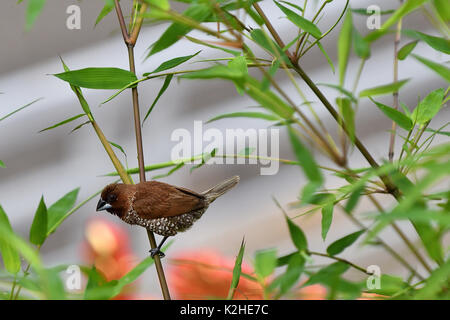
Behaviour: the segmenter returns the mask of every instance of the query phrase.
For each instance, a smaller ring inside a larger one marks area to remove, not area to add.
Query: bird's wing
[[[168,184],[156,181],[148,181],[150,182],[140,183],[137,186],[137,190],[134,198],[133,207],[139,216],[146,219],[151,219],[181,215],[196,210],[203,208],[205,204],[203,196],[187,189],[175,187]]]

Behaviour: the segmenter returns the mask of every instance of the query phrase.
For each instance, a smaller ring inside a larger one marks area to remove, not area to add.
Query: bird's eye
[[[109,194],[107,197],[107,201],[110,203],[116,200],[117,198],[118,197],[114,194]]]

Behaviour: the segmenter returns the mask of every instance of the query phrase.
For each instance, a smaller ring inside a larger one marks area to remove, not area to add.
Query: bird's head
[[[132,186],[121,184],[110,184],[103,189],[102,193],[97,205],[96,211],[103,211],[105,210],[110,213],[120,216],[128,211],[130,196],[129,188],[127,188]]]

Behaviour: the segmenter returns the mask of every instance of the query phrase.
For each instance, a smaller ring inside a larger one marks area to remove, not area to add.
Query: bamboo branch
[[[132,36],[130,38],[126,29],[125,23],[120,5],[117,0],[115,0],[115,6],[124,41],[127,47],[129,59],[130,72],[136,74],[134,54],[134,47],[143,22],[142,14],[147,10],[147,5],[143,4],[141,8],[140,14],[134,28],[131,32]],[[134,119],[134,123],[137,149],[139,169],[140,182],[146,182],[145,171],[144,156],[142,138],[138,92],[137,86],[132,88],[132,95]],[[164,272],[159,255],[155,255],[154,260],[163,296],[165,300],[170,300],[170,294]],[[147,229],[147,233],[150,245],[152,249],[157,247],[154,233]]]

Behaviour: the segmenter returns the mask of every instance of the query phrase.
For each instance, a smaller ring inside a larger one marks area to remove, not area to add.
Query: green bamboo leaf
[[[286,222],[287,222],[290,235],[292,241],[295,246],[298,250],[300,252],[304,251],[308,249],[308,246],[307,239],[304,234],[300,227],[296,224],[289,218],[285,215]]]
[[[72,133],[77,130],[84,126],[85,125],[91,123],[91,121],[89,120],[87,121],[82,123],[77,126],[73,129],[72,129],[70,133]]]
[[[422,288],[420,288],[415,296],[415,299],[422,300],[428,300],[431,298],[436,298],[438,294],[442,292],[446,288],[448,288],[448,283],[450,272],[450,260],[447,260],[444,264],[432,271],[429,277],[426,279],[425,284]]]
[[[38,101],[43,99],[44,98],[39,98],[35,100],[15,110],[5,116],[1,118],[0,117],[0,121],[4,120],[9,117],[18,112],[28,107]]]
[[[346,203],[345,208],[344,208],[346,212],[351,214],[353,210],[356,206],[364,190],[364,186],[360,186],[362,187],[359,187],[352,192],[349,198]]]
[[[322,235],[322,239],[325,241],[327,235],[330,228],[332,222],[334,205],[335,204],[331,203],[326,205],[322,208],[321,214],[322,212],[322,218],[321,223],[322,229],[321,233]]]
[[[369,11],[369,13],[367,8],[353,8],[355,9],[350,9],[352,12],[361,15],[368,16],[373,15],[373,12],[371,11]],[[382,15],[391,14],[395,12],[395,10],[382,10],[384,11],[380,11],[380,15]]]
[[[176,67],[189,60],[199,54],[202,51],[199,51],[192,55],[183,56],[174,58],[164,62],[157,67],[157,68],[150,72],[146,73],[143,74],[144,78],[152,74],[168,70]]]
[[[198,44],[215,49],[221,50],[234,56],[237,56],[241,54],[239,51],[233,50],[226,48],[214,45],[211,44],[201,40],[191,37],[186,35],[185,38],[194,43]]]
[[[329,284],[334,282],[338,279],[340,275],[344,273],[349,269],[349,265],[343,262],[339,261],[321,269],[316,273],[310,276],[309,280],[302,286],[304,287],[315,284],[320,283],[325,284]]]
[[[186,164],[183,162],[181,162],[178,164],[173,168],[167,172],[168,173],[153,176],[152,179],[153,180],[159,179],[170,176],[172,174],[176,171],[182,168]]]
[[[98,16],[95,22],[95,26],[106,16],[114,9],[115,3],[114,5],[114,0],[104,0],[105,2],[105,4]]]
[[[276,121],[281,120],[281,118],[275,115],[268,114],[260,112],[235,112],[233,113],[223,114],[212,118],[205,123],[210,123],[221,119],[230,118],[236,118],[240,117],[249,118],[255,118],[262,119],[270,121]]]
[[[157,95],[155,99],[147,112],[142,123],[143,125],[145,121],[149,116],[156,104],[160,98],[164,93],[170,84],[171,81],[173,77],[173,74],[170,74],[165,77],[165,79],[163,85]]]
[[[366,230],[361,230],[356,232],[355,232],[344,237],[336,241],[329,245],[327,249],[327,253],[332,256],[336,255],[340,253],[353,244],[365,231]]]
[[[411,38],[424,41],[426,43],[431,47],[436,50],[442,52],[446,54],[450,54],[450,40],[448,40],[442,37],[431,36],[415,30],[405,30],[404,29],[403,34]]]
[[[198,70],[184,75],[180,76],[180,78],[193,79],[211,79],[218,78],[230,80],[242,80],[245,76],[242,72],[232,69],[227,66],[223,65],[217,65],[212,67]]]
[[[447,23],[450,22],[450,8],[447,0],[433,0],[433,4],[435,8],[437,13],[443,21]]]
[[[381,27],[381,28],[375,31],[368,34],[365,38],[367,41],[372,42],[378,39],[386,33],[388,32],[390,27],[405,16],[415,10],[416,10],[425,3],[430,0],[407,0],[397,9]]]
[[[50,130],[63,125],[71,122],[81,117],[85,116],[87,115],[83,113],[75,116],[62,121],[52,126],[46,128],[39,131],[39,133],[45,131]]]
[[[338,40],[338,52],[339,74],[339,83],[342,88],[343,86],[349,57],[352,43],[352,33],[353,25],[351,11],[348,11],[344,20]]]
[[[290,6],[300,11],[301,12],[303,12],[303,8],[302,8],[299,6],[291,2],[280,0],[282,1],[278,1],[280,2]]]
[[[253,29],[250,34],[252,39],[259,45],[266,50],[274,55],[275,57],[280,55],[280,56],[284,57],[285,56],[282,49],[273,41],[267,36],[263,30],[259,29]],[[274,47],[276,50],[278,51],[274,51]]]
[[[321,52],[322,52],[331,68],[333,73],[335,73],[335,68],[333,63],[329,56],[325,50],[320,42],[318,40],[317,45],[319,48]]]
[[[28,3],[26,11],[26,30],[29,31],[33,25],[35,21],[40,14],[44,6],[45,6],[46,0],[28,0]]]
[[[416,40],[408,43],[401,48],[398,52],[397,56],[399,60],[405,60],[409,54],[413,51],[416,46],[418,42],[418,40]]]
[[[442,77],[448,82],[450,83],[450,68],[448,68],[442,64],[437,63],[417,55],[413,54],[412,55],[413,57],[426,66],[434,71]]]
[[[413,125],[413,122],[409,117],[395,109],[385,105],[370,98],[373,103],[388,117],[396,123],[402,128],[408,131],[412,129]]]
[[[120,89],[128,84],[137,80],[136,75],[129,71],[117,68],[86,68],[67,72],[56,74],[53,75],[69,83],[74,86],[79,87],[95,89]]]
[[[392,83],[385,85],[375,87],[367,89],[361,91],[359,95],[360,98],[364,97],[375,96],[384,95],[400,91],[398,90],[410,80],[408,79],[404,79],[406,80],[401,80],[397,82]]]
[[[390,296],[395,294],[408,287],[408,284],[403,281],[401,277],[393,276],[386,274],[382,274],[379,280],[380,282],[380,288],[378,289],[368,289],[368,292],[384,295]]]
[[[261,279],[265,279],[267,277],[272,274],[275,269],[277,261],[277,256],[276,249],[269,249],[265,250],[260,250],[255,253],[255,257],[254,266],[256,275]]]
[[[359,58],[363,59],[367,59],[369,58],[371,54],[370,43],[364,38],[361,35],[356,28],[352,25],[353,29],[352,30],[352,36],[353,46],[355,53]]]
[[[6,270],[10,273],[15,274],[20,271],[21,264],[20,257],[17,251],[7,243],[4,239],[0,239],[0,254],[3,260],[3,264]],[[14,232],[11,226],[10,222],[6,213],[0,204],[0,225],[11,233]]]
[[[96,270],[90,272],[93,272],[92,276],[90,275],[89,287],[85,290],[85,299],[92,300],[105,300],[110,299],[116,296],[121,293],[124,287],[132,283],[138,279],[148,268],[154,264],[154,259],[150,256],[141,261],[140,263],[119,280],[114,280],[107,283],[104,279]],[[173,241],[172,241],[163,247],[161,251],[164,252],[169,248]]]
[[[351,140],[353,141],[355,136],[355,116],[353,108],[350,100],[346,98],[337,98],[336,101],[337,106],[338,104],[339,111],[343,119],[348,130],[349,135]]]
[[[63,222],[66,217],[67,212],[71,210],[75,204],[79,192],[79,188],[76,188],[65,195],[49,207],[47,211],[48,213],[48,225],[46,230],[48,230],[48,235],[56,230],[57,226],[58,226]]]
[[[279,2],[275,1],[274,2],[287,17],[289,20],[301,29],[311,34],[314,38],[319,39],[322,35],[322,34],[320,30],[315,24],[291,10],[282,5]]]
[[[347,97],[353,102],[356,103],[357,101],[357,100],[351,92],[340,86],[339,85],[322,83],[319,83],[316,85],[329,87],[335,89],[346,96]]]
[[[161,36],[152,46],[147,58],[154,54],[159,52],[171,46],[176,43],[180,39],[192,30],[192,27],[175,22],[169,26],[169,27]],[[184,11],[182,15],[186,17],[190,18],[198,22],[202,22],[211,16],[211,10],[209,6],[205,4],[199,3],[194,3]]]
[[[127,156],[127,155],[124,149],[118,144],[111,141],[108,141],[111,145],[121,151],[126,158]]]
[[[290,257],[286,271],[281,277],[280,282],[280,295],[284,295],[286,293],[296,284],[304,270],[305,258],[301,254],[297,253]]]
[[[47,236],[47,225],[48,217],[47,208],[44,202],[44,199],[42,195],[39,205],[35,214],[33,222],[31,227],[29,236],[30,242],[38,246],[43,244]]]
[[[3,161],[0,160],[0,168],[5,168],[6,167]]]
[[[303,169],[303,171],[310,181],[317,184],[317,187],[323,183],[323,178],[321,172],[316,163],[314,159],[309,151],[301,142],[292,128],[288,126],[288,130],[292,147],[297,158],[300,164]]]
[[[425,124],[429,121],[438,113],[441,108],[443,104],[443,100],[445,96],[445,89],[442,88],[435,90],[428,94],[424,99],[420,101],[418,105],[414,110],[411,116],[412,120],[421,125]]]
[[[227,300],[232,300],[234,296],[235,291],[238,286],[241,275],[241,267],[243,259],[243,255],[245,250],[245,243],[243,238],[239,251],[239,252],[236,258],[235,263],[233,270],[233,274],[232,279],[230,286],[229,292],[227,298]]]

